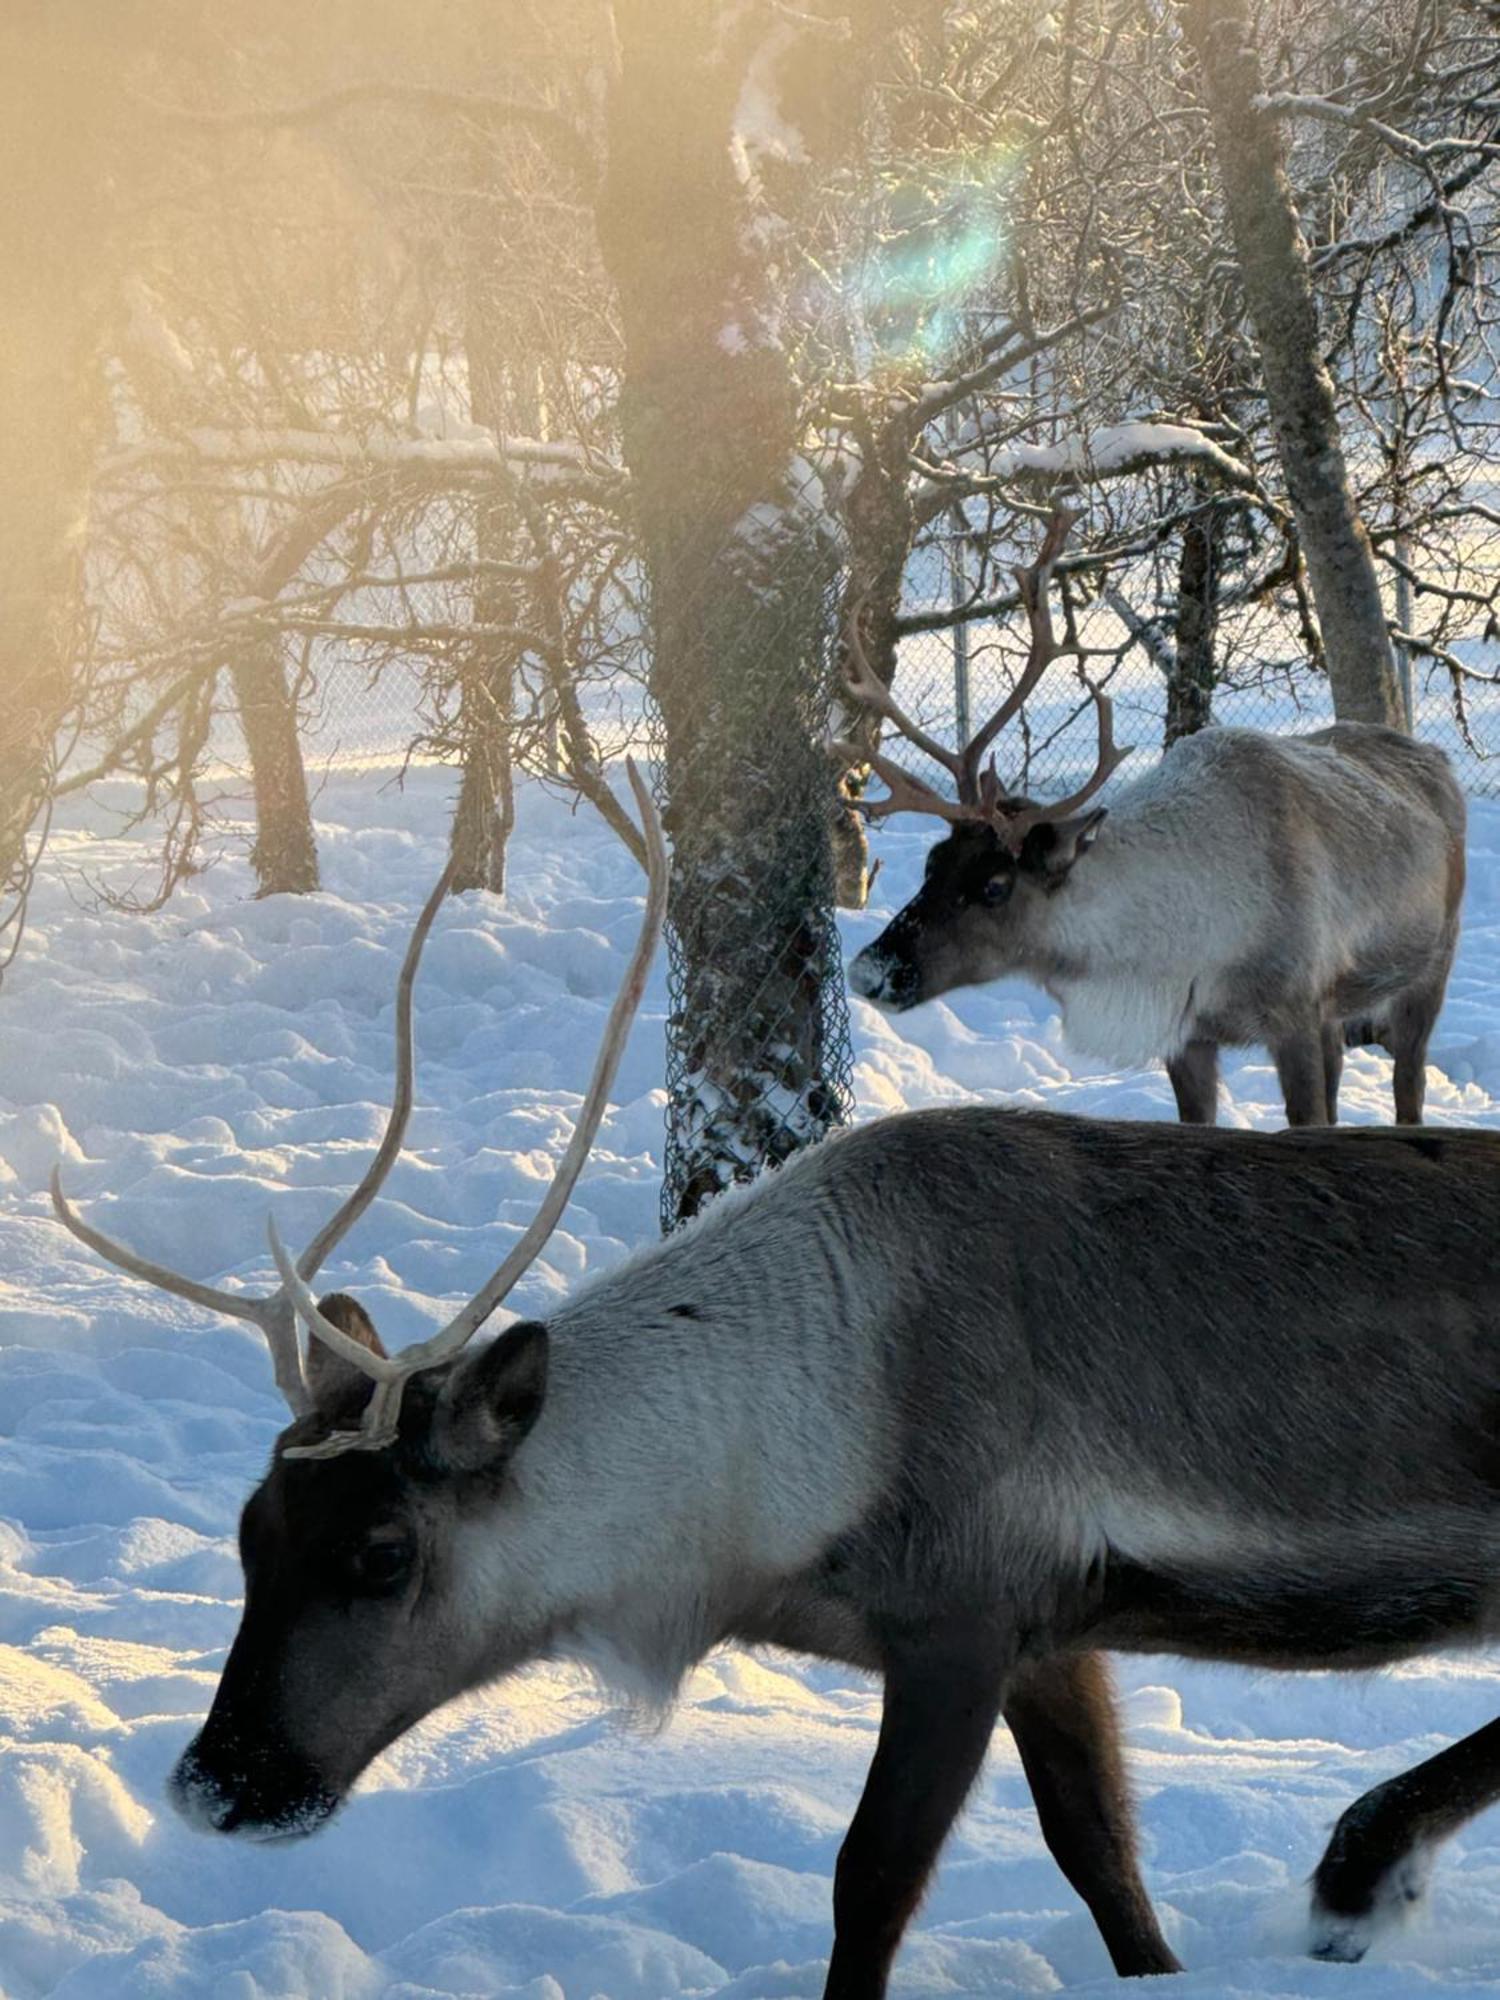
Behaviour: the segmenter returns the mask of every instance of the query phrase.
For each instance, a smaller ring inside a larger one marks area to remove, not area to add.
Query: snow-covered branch
[[[1364,107],[1344,105],[1326,97],[1292,92],[1272,92],[1251,99],[1252,108],[1276,117],[1303,117],[1368,133],[1412,165],[1426,168],[1441,160],[1461,157],[1484,160],[1500,159],[1500,139],[1490,136],[1446,136],[1424,142],[1386,123]]]
[[[317,125],[346,111],[376,105],[443,115],[489,126],[513,125],[531,131],[586,188],[592,190],[598,179],[598,164],[580,129],[556,107],[523,100],[429,86],[367,80],[327,92],[297,104],[223,112],[203,112],[153,105],[152,113],[178,126],[217,132],[288,129]]]
[[[1489,169],[1491,162],[1487,156],[1470,160],[1462,169],[1437,183],[1430,195],[1399,223],[1369,234],[1346,236],[1320,246],[1311,255],[1314,272],[1320,273],[1341,259],[1362,256],[1371,258],[1396,248],[1442,219],[1456,197],[1477,181]]]
[[[1158,623],[1144,618],[1136,611],[1122,591],[1113,584],[1106,583],[1101,591],[1101,600],[1117,617],[1135,642],[1139,644],[1160,671],[1169,676],[1176,670],[1176,654]]]
[[[364,435],[289,429],[224,430],[196,429],[180,437],[135,446],[104,461],[98,475],[100,485],[120,484],[142,471],[186,466],[271,464],[330,468],[366,474],[422,468],[460,478],[473,473],[520,470],[539,482],[612,499],[626,483],[626,473],[604,462],[577,443],[478,433],[462,438],[416,438],[377,434]]]
[[[1239,492],[1260,493],[1256,474],[1204,432],[1187,426],[1155,422],[1137,422],[1099,427],[1049,445],[1019,443],[996,449],[987,460],[987,470],[981,474],[943,466],[932,466],[914,498],[917,515],[928,519],[955,499],[1028,485],[1075,486],[1104,482],[1173,464],[1193,464],[1212,473]]]

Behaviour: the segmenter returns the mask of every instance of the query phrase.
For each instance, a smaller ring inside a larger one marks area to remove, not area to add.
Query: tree
[[[1196,57],[1210,114],[1239,268],[1290,501],[1312,585],[1336,713],[1346,718],[1406,725],[1370,543],[1355,508],[1339,433],[1333,385],[1322,363],[1320,333],[1309,263],[1284,165],[1277,126],[1259,105],[1263,82],[1243,0],[1182,0],[1184,27]]]
[[[598,201],[601,246],[617,292],[625,345],[620,423],[650,592],[653,693],[664,720],[666,817],[675,856],[670,924],[682,995],[670,1028],[680,1079],[669,1110],[675,1219],[688,1217],[725,1187],[823,1134],[841,1113],[828,1065],[830,766],[817,738],[826,696],[825,608],[835,569],[835,528],[821,480],[806,456],[782,299],[790,282],[788,209],[806,167],[843,144],[856,121],[879,22],[846,45],[834,20],[686,0],[621,0],[615,11],[622,59],[610,98],[606,177]]]

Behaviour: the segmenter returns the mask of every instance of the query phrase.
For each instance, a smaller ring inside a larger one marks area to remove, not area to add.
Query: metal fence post
[[[956,742],[961,745],[968,741],[972,733],[970,715],[970,661],[968,627],[966,621],[958,620],[952,628],[955,723]],[[964,563],[964,535],[956,531],[948,538],[947,559],[950,608],[958,613],[969,598]]]

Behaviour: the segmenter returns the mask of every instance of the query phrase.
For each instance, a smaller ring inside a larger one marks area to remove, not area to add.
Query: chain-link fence
[[[810,615],[783,579],[779,638],[741,673],[728,661],[689,676],[687,688],[653,674],[648,709],[653,774],[674,854],[674,886],[668,931],[667,1118],[661,1209],[664,1230],[685,1221],[727,1186],[780,1163],[850,1118],[853,1059],[841,951],[834,921],[829,766],[823,745],[833,681],[835,586],[812,580]]]
[[[998,764],[1009,786],[1045,797],[1068,789],[1078,772],[1090,768],[1097,743],[1093,704],[1081,673],[1113,698],[1116,742],[1134,746],[1115,783],[1128,782],[1159,756],[1164,742],[1173,639],[1169,625],[1143,627],[1122,590],[1079,598],[1076,633],[1087,654],[1081,668],[1058,662],[997,747]],[[904,711],[941,741],[958,743],[977,730],[1004,698],[1023,664],[1029,635],[1019,610],[1004,616],[908,632],[901,643],[896,691]],[[1308,665],[1305,639],[1293,616],[1275,604],[1231,607],[1217,632],[1211,710],[1216,724],[1304,734],[1334,720],[1328,682]],[[1447,751],[1465,788],[1475,795],[1500,796],[1500,639],[1499,635],[1456,640],[1446,660],[1398,650],[1398,665],[1410,694],[1414,732]],[[948,543],[922,550],[907,576],[906,624],[949,619],[964,610],[970,595],[957,549]],[[1490,590],[1500,581],[1499,538],[1491,551]],[[934,783],[942,779],[913,755],[904,760]]]
[[[349,649],[320,650],[303,732],[309,763],[396,764],[431,741],[436,729],[428,676],[419,663],[388,661],[372,672]],[[955,742],[975,730],[1004,697],[1024,659],[1027,637],[1019,611],[1007,615],[908,631],[901,641],[896,693],[911,717],[944,741]],[[1292,614],[1274,605],[1235,608],[1219,633],[1211,713],[1216,723],[1281,732],[1306,732],[1333,720],[1328,683],[1308,666],[1305,642]],[[1411,692],[1415,733],[1447,750],[1466,789],[1476,796],[1500,796],[1500,636],[1454,641],[1449,661],[1415,653],[1398,660]],[[1139,774],[1161,752],[1166,724],[1168,661],[1153,658],[1150,641],[1130,632],[1119,609],[1097,594],[1078,605],[1077,634],[1089,652],[1085,671],[1114,698],[1117,741],[1135,746],[1121,769],[1120,782]],[[1006,780],[1043,796],[1061,790],[1092,754],[1095,740],[1092,703],[1077,670],[1064,661],[1054,667],[998,749]],[[648,744],[652,735],[643,665],[627,678],[591,689],[583,704],[596,747],[605,758]],[[935,545],[920,552],[910,569],[904,607],[907,624],[952,619],[966,605],[968,589],[952,549]],[[215,745],[232,762],[240,752],[232,717],[224,716]],[[1500,580],[1500,547],[1497,542],[1494,580]]]
[[[597,774],[626,751],[647,757],[674,854],[667,938],[667,1122],[662,1209],[668,1227],[689,1217],[726,1186],[787,1159],[851,1114],[852,1060],[841,954],[833,917],[832,764],[825,744],[835,662],[838,578],[835,554],[804,495],[792,495],[666,580],[650,589],[637,569],[618,589],[614,608],[594,616],[580,644],[557,644],[566,674],[500,654],[511,688],[507,713],[494,715],[522,772],[570,791],[587,768],[595,802],[606,805]],[[347,621],[381,633],[379,653],[321,644],[305,657],[301,738],[310,776],[335,763],[398,770],[406,760],[464,755],[463,705],[482,682],[496,683],[495,659],[461,633],[439,660],[404,659],[389,646],[393,607],[353,603]],[[401,614],[426,613],[433,629],[454,630],[453,607],[418,604],[409,592]],[[222,716],[219,742],[228,761],[243,757],[232,716]]]
[[[725,613],[724,573],[733,552],[696,566],[665,627],[637,582],[608,623],[602,666],[573,682],[574,720],[550,707],[547,688],[529,691],[522,767],[546,782],[574,785],[581,756],[596,773],[628,749],[649,758],[677,864],[668,945],[668,1107],[663,1220],[672,1227],[728,1185],[790,1155],[849,1116],[852,1066],[843,976],[833,919],[832,764],[826,747],[843,579],[825,544],[798,585],[782,557],[768,561],[760,589],[773,608]],[[1176,661],[1173,617],[1150,622],[1138,607],[1166,601],[1161,578],[1127,573],[1101,584],[1083,566],[1057,579],[1077,657],[1058,659],[994,748],[1007,787],[1044,799],[1072,789],[1093,767],[1099,744],[1094,688],[1112,696],[1116,742],[1132,746],[1113,784],[1141,774],[1162,751]],[[921,548],[907,571],[894,693],[901,708],[932,735],[954,746],[978,731],[1017,681],[1031,637],[1018,603],[975,608],[959,544],[935,540]],[[450,728],[454,669],[384,647],[377,665],[347,642],[320,645],[303,656],[302,741],[310,777],[339,762],[397,771],[406,760],[458,755],[463,737]],[[1213,721],[1277,732],[1305,732],[1332,720],[1327,681],[1310,667],[1294,604],[1226,602],[1214,636]],[[1470,792],[1500,795],[1500,644],[1483,632],[1406,660],[1416,731],[1446,749]],[[905,744],[896,758],[944,790],[950,779]],[[219,729],[230,762],[243,760],[231,717]],[[649,620],[657,626],[654,660],[644,638]],[[676,681],[660,666],[676,646]]]

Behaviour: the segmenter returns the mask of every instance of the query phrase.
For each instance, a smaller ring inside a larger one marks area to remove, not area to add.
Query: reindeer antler
[[[117,1268],[208,1310],[253,1323],[260,1328],[270,1348],[275,1379],[294,1417],[305,1413],[311,1406],[298,1340],[292,1294],[284,1282],[274,1293],[258,1296],[233,1293],[197,1281],[137,1253],[81,1218],[63,1192],[59,1167],[54,1167],[49,1185],[55,1216],[72,1234]],[[451,886],[455,864],[449,863],[427,898],[408,943],[397,985],[395,1081],[391,1108],[381,1141],[360,1181],[295,1262],[299,1280],[308,1284],[334,1249],[370,1205],[402,1147],[413,1101],[413,986],[423,949],[437,914]]]
[[[1012,852],[1018,852],[1027,833],[1038,824],[1059,820],[1096,793],[1134,746],[1116,747],[1112,731],[1112,702],[1090,684],[1100,726],[1095,770],[1083,786],[1063,800],[1036,806],[1005,790],[992,760],[982,769],[983,758],[998,735],[1021,708],[1053,661],[1078,652],[1077,640],[1057,641],[1052,623],[1049,595],[1053,568],[1079,515],[1061,507],[1053,514],[1034,563],[1013,571],[1031,632],[1027,660],[1013,688],[975,734],[956,751],[951,751],[908,719],[869,662],[858,630],[865,603],[856,606],[846,628],[847,684],[850,693],[895,725],[897,732],[954,776],[956,797],[951,801],[883,754],[868,754],[842,739],[833,746],[853,762],[867,762],[887,787],[887,797],[853,802],[872,819],[900,811],[924,812],[952,823],[989,823]]]
[[[380,1356],[353,1340],[321,1312],[312,1291],[280,1241],[273,1218],[269,1226],[271,1248],[285,1287],[312,1334],[369,1377],[375,1385],[358,1429],[334,1433],[315,1444],[286,1447],[286,1457],[329,1458],[353,1449],[380,1449],[395,1440],[404,1386],[415,1375],[445,1363],[458,1353],[513,1288],[544,1247],[564,1209],[598,1132],[634,1014],[637,1010],[666,913],[670,871],[661,819],[633,760],[627,759],[627,773],[641,816],[649,869],[646,907],[633,955],[612,1008],[591,1081],[570,1141],[532,1221],[514,1248],[463,1308],[438,1333],[391,1358]]]
[[[407,947],[397,987],[395,1080],[391,1110],[379,1147],[356,1188],[295,1261],[270,1222],[270,1247],[282,1281],[274,1293],[259,1297],[236,1294],[202,1283],[142,1256],[82,1220],[64,1196],[56,1169],[52,1177],[52,1200],[57,1217],[72,1233],[114,1265],[178,1297],[260,1326],[271,1350],[275,1375],[294,1417],[306,1414],[312,1405],[295,1325],[300,1316],[312,1336],[371,1377],[376,1385],[358,1431],[336,1433],[314,1445],[287,1447],[288,1457],[330,1457],[354,1448],[377,1449],[394,1439],[404,1385],[414,1375],[449,1360],[471,1338],[539,1254],[561,1215],[597,1133],[665,916],[670,871],[660,817],[633,761],[627,759],[627,774],[641,814],[648,862],[647,905],[636,947],[610,1014],[591,1082],[570,1142],[532,1222],[497,1270],[441,1332],[389,1359],[356,1342],[321,1311],[310,1284],[320,1266],[373,1200],[401,1149],[412,1105],[414,1084],[413,987],[422,949],[453,878],[451,862],[427,899]]]

